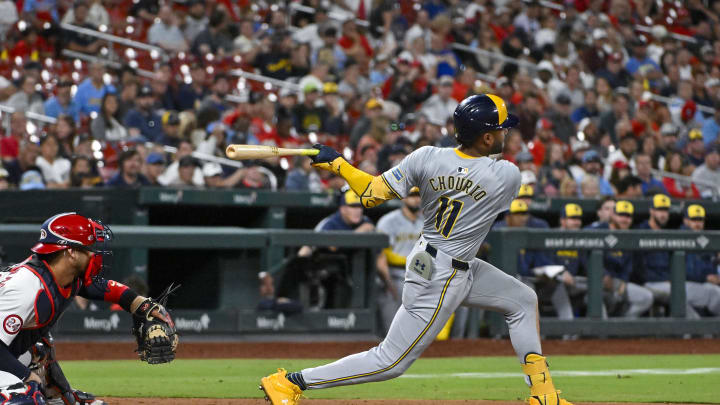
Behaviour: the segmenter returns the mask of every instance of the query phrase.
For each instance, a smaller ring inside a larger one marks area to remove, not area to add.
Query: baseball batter
[[[410,188],[417,185],[420,189],[424,220],[423,233],[408,256],[402,304],[396,314],[386,338],[377,346],[365,352],[354,354],[329,364],[288,374],[284,369],[261,379],[261,387],[273,405],[298,404],[303,390],[387,380],[401,375],[421,354],[433,340],[455,309],[462,304],[501,312],[507,320],[511,340],[530,388],[529,404],[536,405],[567,405],[554,387],[545,358],[542,354],[538,326],[537,297],[534,291],[521,282],[475,256],[497,215],[507,209],[520,188],[520,172],[511,162],[489,158],[494,154],[501,153],[507,129],[518,124],[518,118],[508,114],[504,101],[495,94],[473,95],[458,105],[454,113],[454,121],[459,149],[422,147],[406,157],[399,165],[378,176],[372,176],[353,167],[331,148],[315,144],[320,153],[313,158],[314,165],[342,176],[359,196],[366,207],[373,207],[388,200],[407,196]]]

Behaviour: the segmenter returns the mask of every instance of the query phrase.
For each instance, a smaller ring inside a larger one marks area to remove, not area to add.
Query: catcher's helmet
[[[494,130],[513,127],[517,125],[519,121],[516,116],[508,113],[504,100],[498,96],[491,94],[472,95],[464,100],[456,107],[453,115],[455,130],[455,137],[459,143],[467,143],[471,142],[478,136],[489,131]]]
[[[78,214],[72,212],[58,214],[46,220],[42,225],[38,242],[31,249],[34,253],[47,254],[70,248],[79,248],[93,253],[93,257],[86,270],[84,280],[87,286],[107,267],[107,261],[102,258],[113,255],[107,243],[112,239],[112,233],[108,226]]]

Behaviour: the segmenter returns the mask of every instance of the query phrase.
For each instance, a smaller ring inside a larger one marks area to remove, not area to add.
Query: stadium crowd
[[[374,174],[385,170],[421,145],[454,146],[452,112],[459,101],[473,93],[492,92],[503,97],[522,124],[508,134],[504,157],[520,165],[524,184],[533,184],[537,195],[630,198],[662,192],[674,198],[709,198],[720,184],[720,6],[718,1],[576,0],[550,7],[535,1],[504,0],[442,1],[304,0],[300,3],[231,1],[83,0],[0,1],[0,104],[13,108],[14,114],[4,113],[1,154],[0,188],[130,187],[149,186],[270,188],[273,175],[281,189],[318,191],[343,186],[341,181],[310,169],[307,159],[263,161],[237,168],[199,159],[200,154],[220,156],[228,143],[251,143],[292,146],[322,142],[333,145],[363,169]],[[160,50],[144,51],[61,26],[68,24],[151,44]],[[280,81],[256,81],[236,76],[238,68]],[[56,118],[54,125],[27,120],[30,112]],[[93,61],[66,56],[67,50],[99,58]],[[655,176],[652,169],[686,177]]]

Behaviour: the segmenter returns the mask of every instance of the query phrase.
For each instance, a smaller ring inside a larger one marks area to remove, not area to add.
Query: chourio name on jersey
[[[444,190],[455,190],[464,192],[476,201],[479,201],[487,195],[486,191],[482,189],[480,185],[475,184],[471,179],[453,176],[437,176],[428,180],[431,188],[436,192]]]

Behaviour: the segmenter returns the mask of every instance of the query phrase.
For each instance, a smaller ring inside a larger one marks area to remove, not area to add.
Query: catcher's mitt
[[[142,302],[134,314],[132,331],[138,344],[137,351],[140,359],[150,364],[158,364],[170,362],[174,360],[179,339],[175,325],[165,306],[169,295],[180,286],[175,287],[171,284],[156,300],[149,298]]]

